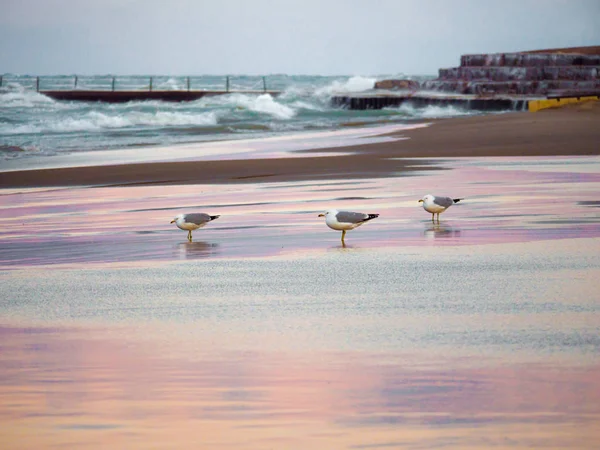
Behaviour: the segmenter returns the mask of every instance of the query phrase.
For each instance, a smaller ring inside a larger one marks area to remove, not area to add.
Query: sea
[[[104,75],[86,76],[65,75],[37,77],[29,75],[4,74],[0,76],[0,162],[20,158],[39,157],[105,150],[171,145],[207,141],[259,138],[295,133],[336,130],[346,127],[368,127],[410,123],[418,120],[481,114],[454,107],[430,106],[418,109],[407,105],[379,110],[355,111],[333,106],[330,101],[333,95],[372,91],[375,81],[388,78],[407,78],[422,81],[433,78],[426,76],[408,76],[403,74],[372,76],[311,76],[307,75],[233,76],[153,76],[149,75],[121,76]],[[111,90],[115,82],[115,90],[146,90],[152,82],[153,90],[186,90],[189,84],[191,90],[224,90],[228,87],[231,94],[205,97],[196,101],[178,103],[158,101],[133,102],[118,104],[91,102],[57,101],[36,92],[55,89]],[[266,89],[282,92],[274,96],[259,91]],[[258,91],[253,95],[235,91]]]

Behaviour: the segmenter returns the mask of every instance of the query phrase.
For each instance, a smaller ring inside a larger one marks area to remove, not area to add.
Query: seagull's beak
[[[176,222],[177,221],[173,220],[170,222],[171,224]]]
[[[423,201],[423,199],[418,200],[419,203],[422,203]]]
[[[325,217],[325,214],[319,214],[318,217]]]

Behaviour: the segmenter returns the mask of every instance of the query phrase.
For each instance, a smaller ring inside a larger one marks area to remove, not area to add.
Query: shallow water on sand
[[[9,448],[84,447],[155,448],[411,448],[593,448],[600,437],[600,337],[600,304],[595,294],[600,267],[596,239],[565,239],[550,245],[544,242],[522,244],[431,248],[421,252],[378,249],[370,252],[335,251],[323,255],[241,260],[219,259],[146,267],[12,271],[2,274],[3,309],[0,411],[5,426],[0,435]]]
[[[210,186],[130,187],[4,191],[1,199],[0,270],[0,441],[10,448],[278,448],[292,449],[447,448],[595,448],[600,436],[600,301],[597,294],[600,273],[599,158],[561,158],[440,160],[445,169],[392,179]],[[377,219],[347,234],[346,248],[316,215],[330,206],[382,214]],[[223,217],[194,233],[194,243],[169,223],[174,214],[198,209]],[[416,201],[428,192],[464,197],[434,224]]]
[[[379,218],[348,233],[346,247],[366,250],[383,247],[466,245],[600,236],[598,206],[600,187],[600,157],[556,158],[523,158],[516,164],[512,158],[459,159],[439,161],[440,167],[448,170],[412,172],[406,177],[362,180],[244,184],[240,185],[144,186],[88,188],[5,190],[0,197],[3,207],[0,211],[0,267],[117,262],[142,260],[171,261],[205,258],[287,255],[307,251],[321,252],[341,246],[340,233],[328,229],[317,215],[330,207],[380,214]],[[199,211],[222,217],[193,233],[194,243],[187,242],[185,233],[169,223],[178,213]],[[416,202],[427,193],[466,198],[442,214],[438,224]]]

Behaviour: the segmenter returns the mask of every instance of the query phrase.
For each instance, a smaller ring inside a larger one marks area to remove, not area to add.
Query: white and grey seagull
[[[175,223],[178,228],[189,232],[187,237],[190,242],[192,242],[192,231],[200,228],[205,226],[207,223],[220,217],[219,215],[210,216],[210,215],[203,213],[193,213],[189,214],[180,214],[175,217],[170,223]]]
[[[320,217],[325,217],[325,221],[328,227],[335,230],[342,231],[342,235],[341,239],[343,244],[346,232],[346,231],[354,229],[358,227],[364,223],[380,216],[377,214],[370,214],[346,211],[339,211],[335,209],[331,209],[317,216]]]
[[[428,194],[421,199],[419,201],[427,212],[432,213],[432,221],[435,221],[435,214],[437,213],[438,217],[437,218],[439,223],[439,214],[447,210],[451,206],[456,203],[465,199],[459,198],[454,199],[450,197],[436,196]]]

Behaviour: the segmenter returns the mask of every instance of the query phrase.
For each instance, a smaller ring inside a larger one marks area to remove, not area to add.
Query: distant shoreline
[[[342,147],[347,154],[340,155],[340,148],[307,150],[303,152],[331,153],[331,156],[319,156],[299,158],[261,159],[122,164],[112,166],[30,170],[0,173],[0,188],[133,185],[142,184],[212,184],[309,180],[388,177],[416,170],[425,170],[423,161],[417,163],[402,158],[446,158],[450,157],[600,155],[600,102],[589,103],[533,113],[522,112],[460,118],[432,120],[434,126],[395,133],[410,139]]]

